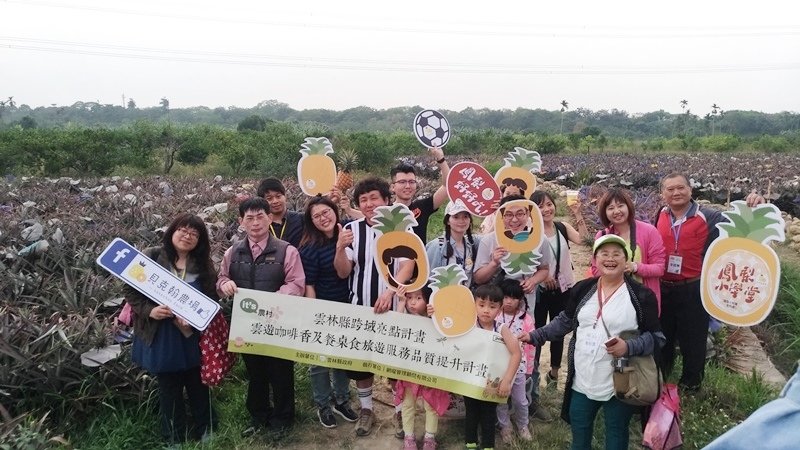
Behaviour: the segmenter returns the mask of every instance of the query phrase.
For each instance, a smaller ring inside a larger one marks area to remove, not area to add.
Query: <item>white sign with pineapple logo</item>
[[[240,288],[234,298],[233,310],[228,351],[272,356],[302,363],[349,370],[370,372],[391,378],[404,380],[487,401],[504,402],[505,398],[496,395],[496,384],[506,371],[510,357],[501,335],[475,327],[458,337],[441,336],[431,318],[394,312],[375,314],[373,308]],[[445,293],[456,277],[441,280],[440,292]],[[445,305],[437,300],[437,309],[445,310]],[[474,323],[477,316],[473,313],[469,321]]]
[[[204,331],[220,308],[219,304],[206,296],[167,269],[146,256],[122,239],[116,237],[100,255],[96,261],[99,265],[158,304],[168,306],[174,314],[184,319],[193,327],[200,331]]]
[[[703,305],[709,314],[720,321],[736,326],[751,326],[762,322],[773,309],[779,288],[780,276],[780,264],[777,254],[769,245],[770,241],[782,242],[785,238],[784,221],[777,207],[772,204],[762,204],[752,208],[743,201],[731,202],[732,210],[721,213],[730,221],[717,224],[721,234],[710,246],[704,258],[701,275],[701,292]]]

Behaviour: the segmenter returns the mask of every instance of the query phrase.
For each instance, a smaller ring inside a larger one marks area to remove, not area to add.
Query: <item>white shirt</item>
[[[638,329],[635,309],[631,302],[629,293],[624,283],[607,301],[602,307],[602,319],[596,319],[599,309],[598,296],[596,291],[578,312],[578,319],[579,325],[576,332],[575,365],[575,376],[572,389],[582,393],[592,400],[599,401],[606,401],[614,396],[612,356],[606,352],[605,343],[609,338],[603,326],[603,321],[612,337],[617,336],[624,331]]]

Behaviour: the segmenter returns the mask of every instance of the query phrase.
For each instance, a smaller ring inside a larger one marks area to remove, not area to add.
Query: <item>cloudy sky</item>
[[[297,109],[319,108],[342,109],[362,105],[378,108],[418,105],[459,111],[465,107],[558,109],[561,100],[568,100],[570,108],[623,109],[632,113],[659,110],[680,112],[680,100],[686,99],[693,112],[703,116],[714,102],[725,110],[800,111],[800,17],[788,1],[555,1],[493,2],[444,1],[362,2],[295,0],[291,2],[178,0],[0,0],[0,98],[11,96],[19,104],[34,106],[91,101],[119,104],[132,97],[140,107],[154,106],[165,96],[173,107],[203,106],[253,106],[262,100],[277,99]]]

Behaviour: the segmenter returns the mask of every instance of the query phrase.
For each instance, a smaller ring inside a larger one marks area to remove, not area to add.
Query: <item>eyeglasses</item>
[[[330,209],[326,209],[321,212],[316,214],[313,214],[311,217],[313,221],[318,221],[322,219],[323,217],[330,218],[333,213],[334,212]]]
[[[417,181],[415,180],[398,180],[394,182],[394,184],[398,184],[402,186],[406,186],[406,185],[410,186],[414,186],[417,185]]]
[[[515,218],[519,220],[524,220],[530,216],[530,215],[527,211],[521,210],[515,213],[509,212],[504,213],[503,215],[503,219],[506,220],[511,220]]]
[[[183,235],[189,237],[193,239],[199,239],[199,232],[193,229],[187,228],[179,228],[177,231],[181,232]]]

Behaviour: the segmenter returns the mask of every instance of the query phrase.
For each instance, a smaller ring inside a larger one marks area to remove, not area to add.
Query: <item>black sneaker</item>
[[[328,428],[334,428],[337,426],[337,422],[330,407],[318,408],[317,414],[320,423],[323,427]]]
[[[345,403],[335,405],[332,411],[339,415],[347,421],[353,423],[357,421],[359,416],[351,408],[348,402],[343,402]]]

